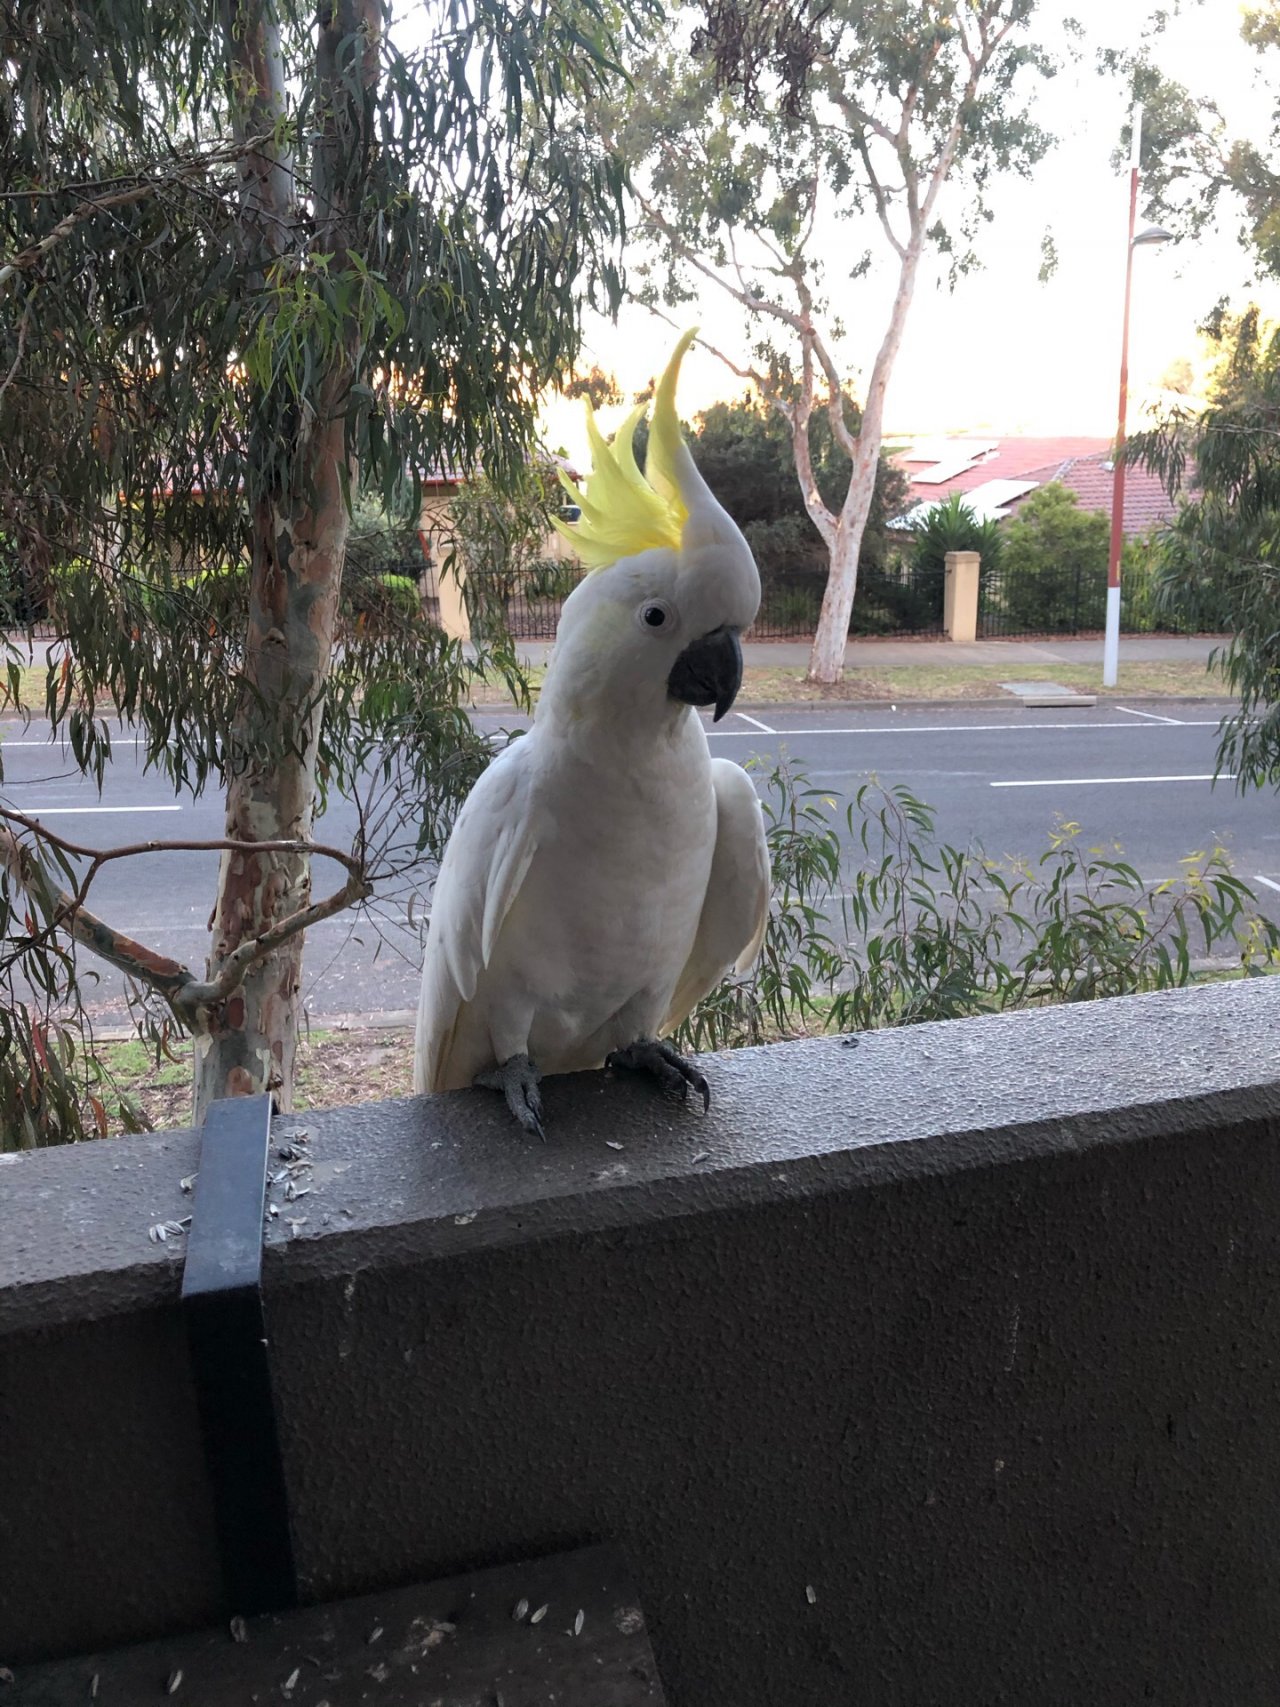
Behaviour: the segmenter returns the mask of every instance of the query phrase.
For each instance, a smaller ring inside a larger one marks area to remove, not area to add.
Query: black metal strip
[[[285,1481],[272,1390],[261,1285],[262,1241],[266,1175],[270,1141],[271,1099],[266,1096],[215,1101],[207,1115],[187,1249],[182,1294],[229,1611],[247,1614],[278,1610],[297,1604],[297,1587]]]

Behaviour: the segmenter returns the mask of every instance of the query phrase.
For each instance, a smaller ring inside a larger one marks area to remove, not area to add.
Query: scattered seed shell
[[[96,1700],[98,1694],[100,1679],[100,1674],[95,1672],[91,1679],[89,1695],[91,1700]]]
[[[282,1691],[287,1694],[291,1693],[298,1681],[300,1676],[300,1667],[295,1667],[282,1686]]]
[[[621,1142],[616,1141],[606,1140],[606,1146],[616,1151],[623,1151],[625,1147]]]
[[[532,1613],[529,1620],[531,1625],[536,1625],[545,1617],[549,1609],[549,1603],[545,1603]]]
[[[7,1666],[0,1666],[0,1683],[7,1684],[12,1684],[15,1680],[14,1673]]]
[[[526,1598],[522,1598],[516,1604],[511,1615],[514,1621],[521,1622],[528,1615],[529,1609],[529,1602]]]
[[[380,1661],[367,1670],[367,1675],[375,1681],[380,1683],[385,1682],[390,1675],[390,1669],[384,1662]]]
[[[807,1602],[811,1605],[815,1604],[817,1599],[816,1589],[811,1585],[806,1585],[805,1594]]]
[[[585,1613],[583,1609],[579,1609],[575,1617],[573,1625],[573,1634],[575,1637],[581,1634],[585,1621]]]
[[[367,1639],[367,1645],[373,1645],[381,1638],[384,1632],[384,1627],[379,1625],[372,1630]]]
[[[234,1642],[242,1644],[248,1642],[248,1633],[246,1621],[242,1615],[236,1615],[231,1618],[229,1627],[231,1637]]]
[[[179,1668],[172,1672],[168,1679],[165,1692],[169,1695],[175,1695],[181,1686],[183,1679],[183,1670]]]

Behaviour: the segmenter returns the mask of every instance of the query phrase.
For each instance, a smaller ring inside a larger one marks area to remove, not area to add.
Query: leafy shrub
[[[1046,851],[1031,862],[992,861],[976,843],[960,849],[937,840],[932,809],[902,788],[867,782],[840,816],[837,803],[784,763],[769,776],[764,806],[774,873],[774,899],[760,960],[744,978],[732,977],[700,1004],[677,1035],[691,1049],[740,1047],[813,1031],[857,1031],[1181,986],[1197,981],[1195,955],[1214,956],[1251,975],[1280,964],[1280,931],[1256,912],[1253,892],[1232,871],[1220,847],[1184,859],[1178,879],[1148,886],[1116,847],[1085,847],[1076,824],[1059,824]]]
[[[1003,571],[999,584],[999,600],[1007,632],[1051,634],[1104,627],[1110,522],[1105,512],[1080,510],[1075,492],[1055,481],[1031,493],[1003,528]]]
[[[415,621],[421,617],[422,609],[417,583],[408,576],[391,573],[381,573],[370,577],[361,577],[350,589],[347,600],[350,610],[359,617],[382,621]]]

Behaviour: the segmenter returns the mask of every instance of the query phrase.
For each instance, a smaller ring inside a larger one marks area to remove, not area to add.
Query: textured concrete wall
[[[670,1111],[642,1087],[590,1077],[548,1085],[549,1144],[531,1147],[500,1120],[497,1099],[470,1094],[305,1117],[316,1165],[294,1239],[274,1224],[268,1256],[268,1307],[300,1566],[312,1596],[329,1596],[598,1539],[619,1541],[632,1567],[674,1707],[962,1704],[1272,1707],[1280,1692],[1280,1167],[1275,1050],[1280,984],[1266,982],[1007,1017],[713,1059],[713,1113]],[[178,1136],[160,1161],[136,1142],[22,1159],[0,1182],[36,1234],[52,1203],[80,1252],[99,1229],[112,1255],[86,1292],[88,1324],[39,1330],[40,1319],[75,1317],[48,1238],[26,1283],[0,1245],[2,1394],[0,1652],[47,1651],[214,1615],[211,1549],[185,1371],[167,1325],[173,1258],[109,1228],[116,1212],[167,1201],[198,1140]],[[111,1578],[81,1585],[76,1543],[86,1526]],[[102,1428],[84,1395],[64,1404],[87,1366],[112,1407]],[[45,1359],[39,1384],[10,1380],[11,1347]],[[158,1473],[136,1513],[126,1496],[153,1450]],[[127,1307],[103,1317],[112,1272],[130,1277]],[[84,1462],[66,1491],[51,1469]],[[33,1580],[9,1564],[35,1555]],[[154,1535],[156,1504],[173,1525]]]

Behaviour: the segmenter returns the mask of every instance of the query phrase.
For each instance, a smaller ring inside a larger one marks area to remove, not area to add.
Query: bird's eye
[[[637,608],[636,617],[639,626],[651,633],[657,633],[671,628],[675,621],[675,611],[666,601],[659,599],[647,599]]]

